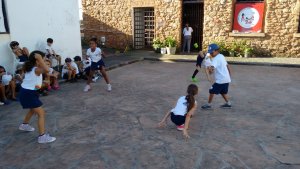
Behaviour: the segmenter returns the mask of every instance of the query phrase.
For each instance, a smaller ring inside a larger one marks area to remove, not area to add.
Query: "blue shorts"
[[[94,70],[99,70],[103,67],[105,67],[105,65],[102,59],[100,61],[96,62],[92,62],[91,64],[91,68],[92,72]]]
[[[171,112],[171,120],[175,125],[179,126],[185,124],[185,122],[186,116],[176,115],[175,116],[173,112]]]
[[[210,94],[226,94],[228,93],[229,83],[226,83],[222,84],[214,83],[210,90],[209,91]]]
[[[18,56],[18,57],[21,63],[22,62],[26,62],[29,58],[29,57],[25,55],[20,55],[22,56]]]
[[[19,95],[19,99],[21,104],[24,110],[25,109],[29,109],[41,107],[43,104],[39,99],[39,94],[37,90],[31,90],[25,89],[21,87]]]

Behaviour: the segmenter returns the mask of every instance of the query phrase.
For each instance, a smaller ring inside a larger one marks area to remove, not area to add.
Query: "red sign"
[[[234,18],[233,31],[244,32],[262,32],[263,19],[264,11],[264,3],[237,3],[235,7],[235,13]]]

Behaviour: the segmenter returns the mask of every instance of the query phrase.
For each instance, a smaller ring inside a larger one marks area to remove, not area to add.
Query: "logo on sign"
[[[259,13],[255,8],[247,7],[243,9],[239,12],[238,17],[238,22],[241,27],[246,28],[251,28],[255,26],[258,22],[260,17]]]

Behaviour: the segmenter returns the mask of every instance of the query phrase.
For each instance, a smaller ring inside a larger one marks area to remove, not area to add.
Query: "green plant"
[[[245,47],[244,52],[249,54],[253,54],[251,53],[255,50],[251,47],[247,47],[249,46]]]
[[[230,55],[229,54],[230,49],[226,42],[224,41],[214,41],[213,43],[217,44],[219,47],[219,49],[220,53],[226,56]]]
[[[175,39],[171,37],[167,37],[165,41],[165,45],[168,47],[176,47],[177,42],[176,41]]]
[[[164,46],[162,42],[161,43],[160,39],[154,39],[152,46],[155,50],[162,48]]]

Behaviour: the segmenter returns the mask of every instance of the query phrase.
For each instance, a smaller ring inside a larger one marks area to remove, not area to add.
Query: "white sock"
[[[231,105],[231,102],[229,101],[226,103],[229,105]]]

